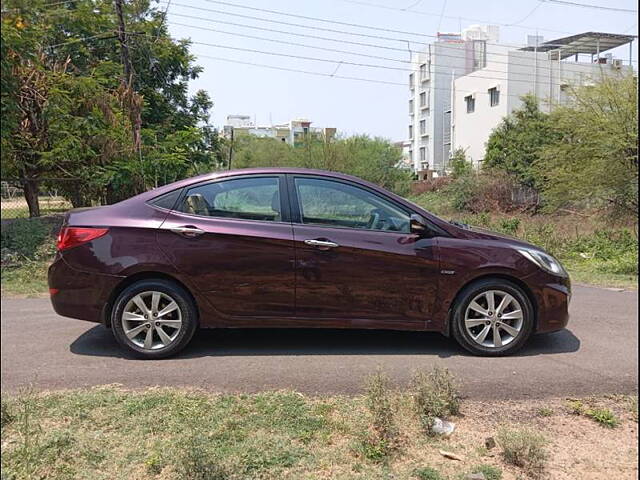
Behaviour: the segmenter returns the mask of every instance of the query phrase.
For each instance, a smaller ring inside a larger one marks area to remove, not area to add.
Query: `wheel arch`
[[[124,289],[137,282],[143,280],[165,280],[175,284],[182,288],[190,297],[196,310],[197,320],[199,324],[200,310],[196,299],[188,286],[174,276],[163,272],[155,271],[142,271],[131,275],[121,280],[112,291],[103,309],[102,315],[103,323],[107,328],[111,328],[111,312],[115,301]]]
[[[538,325],[538,306],[534,294],[525,282],[513,276],[502,273],[488,273],[469,280],[459,288],[451,303],[447,312],[445,329],[443,333],[449,338],[451,331],[451,320],[453,311],[463,291],[470,285],[483,280],[492,279],[500,279],[509,281],[522,289],[532,305],[534,321],[533,332],[537,331]]]

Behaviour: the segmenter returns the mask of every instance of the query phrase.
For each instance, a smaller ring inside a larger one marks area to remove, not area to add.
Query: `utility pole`
[[[134,148],[137,152],[140,160],[143,188],[145,187],[145,176],[142,159],[141,146],[141,117],[142,99],[133,89],[135,73],[130,59],[123,13],[123,0],[114,0],[116,13],[118,20],[118,38],[120,45],[123,68],[124,73],[123,84],[125,88],[124,99],[128,104],[132,126]]]
[[[232,164],[233,149],[234,135],[234,128],[235,127],[231,126],[230,137],[229,150],[228,165],[228,169],[231,170]]]
[[[123,14],[123,0],[115,0],[115,4],[116,14],[118,18],[118,37],[121,48],[121,57],[124,70],[124,80],[125,86],[130,87],[133,80],[133,69],[130,60]]]

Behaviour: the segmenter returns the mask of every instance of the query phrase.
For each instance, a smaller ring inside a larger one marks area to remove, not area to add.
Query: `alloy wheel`
[[[522,331],[524,320],[522,307],[516,298],[504,291],[495,289],[485,291],[475,296],[467,306],[464,319],[466,332],[475,343],[487,348],[501,348],[514,341]]]
[[[138,347],[148,350],[156,350],[167,347],[175,341],[182,328],[182,312],[177,302],[166,293],[157,291],[146,291],[137,294],[128,301],[123,311],[121,320],[124,333],[129,340]]]

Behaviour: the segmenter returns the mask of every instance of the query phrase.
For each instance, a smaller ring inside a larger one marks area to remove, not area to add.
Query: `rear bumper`
[[[567,326],[569,319],[569,313],[568,309],[571,296],[571,286],[570,279],[558,277],[546,274],[541,274],[547,277],[543,282],[535,282],[539,287],[534,289],[533,293],[536,298],[537,314],[537,325],[536,332],[541,333],[547,333],[563,329]]]
[[[56,313],[62,316],[93,322],[100,323],[104,321],[104,309],[114,289],[124,277],[84,272],[70,267],[59,253],[48,271],[48,280],[49,288],[58,291],[50,296],[52,305]]]

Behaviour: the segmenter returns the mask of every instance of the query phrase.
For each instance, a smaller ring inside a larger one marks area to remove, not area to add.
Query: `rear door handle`
[[[194,238],[201,235],[206,232],[194,226],[183,226],[181,227],[177,227],[169,229],[173,232],[188,238]]]
[[[319,247],[322,249],[334,248],[339,246],[338,244],[330,241],[311,239],[307,239],[309,240],[304,240],[304,244],[312,246]]]

